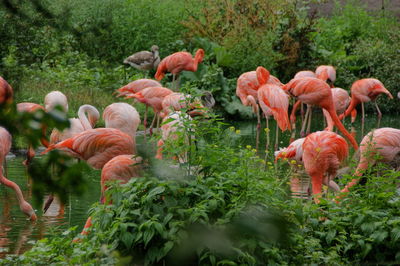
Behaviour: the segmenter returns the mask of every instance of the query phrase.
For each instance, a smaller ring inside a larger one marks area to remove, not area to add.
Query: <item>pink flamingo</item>
[[[303,160],[305,169],[311,178],[312,186],[312,190],[315,202],[319,203],[320,194],[322,191],[322,184],[324,184],[336,191],[340,191],[340,188],[332,180],[335,176],[340,165],[348,155],[348,145],[344,138],[334,132],[324,131],[319,131],[310,134],[305,139],[303,145]]]
[[[360,178],[363,174],[367,168],[373,166],[376,162],[376,158],[377,154],[380,158],[380,161],[388,163],[392,161],[400,152],[400,129],[388,128],[379,128],[368,133],[362,140],[360,146],[360,155],[361,153],[360,161],[355,172],[355,178],[345,186],[345,188],[340,192],[349,192],[349,189],[358,183]]]
[[[329,65],[320,65],[322,66],[318,66],[315,72],[317,78],[321,79],[326,82],[331,86],[329,87],[333,87],[333,83],[335,82],[336,78],[336,71],[334,67]]]
[[[154,80],[150,79],[138,79],[122,87],[117,90],[118,94],[117,97],[119,97],[126,96],[124,97],[130,96],[146,88],[151,87],[162,87],[162,85],[158,82]],[[146,104],[146,108],[144,116],[143,125],[144,123],[145,132],[146,134],[147,123],[148,104],[147,106]],[[145,141],[146,139],[146,135],[145,133],[144,136]]]
[[[273,84],[268,84],[269,72],[262,67],[258,67],[256,71],[258,81],[260,85],[257,92],[257,98],[266,118],[267,136],[266,151],[268,150],[269,142],[269,130],[268,121],[270,116],[273,116],[277,123],[276,132],[275,150],[279,149],[278,148],[279,140],[278,133],[279,135],[278,126],[282,131],[291,130],[288,114],[289,100],[289,96],[282,90],[280,86]]]
[[[394,99],[392,95],[384,86],[381,81],[371,78],[366,78],[368,79],[363,79],[355,81],[352,85],[351,90],[351,101],[349,106],[344,113],[338,118],[341,119],[351,114],[351,113],[356,107],[360,102],[362,106],[362,133],[363,135],[365,113],[364,112],[364,102],[373,101],[377,110],[378,116],[378,125],[382,116],[381,112],[376,101],[378,96],[383,93],[387,95],[390,99]]]
[[[0,183],[14,190],[18,199],[21,211],[29,217],[31,221],[36,221],[37,217],[32,207],[24,198],[21,190],[19,186],[15,183],[7,179],[3,174],[3,164],[6,160],[6,156],[9,152],[11,147],[11,136],[7,130],[0,126]]]
[[[136,177],[140,177],[141,169],[142,157],[135,157],[135,155],[120,155],[115,157],[109,161],[105,164],[102,170],[101,177],[101,203],[105,204],[107,201],[105,197],[105,192],[108,188],[107,184],[111,181],[120,181],[120,183],[126,183],[132,178]],[[86,222],[84,228],[81,233],[81,235],[87,235],[92,224],[92,219],[93,218],[89,217]],[[78,242],[79,240],[75,238],[74,242]]]
[[[352,145],[356,151],[358,149],[358,145],[354,138],[345,128],[336,115],[336,111],[333,102],[331,89],[327,83],[319,79],[315,78],[302,78],[298,79],[293,79],[282,88],[289,92],[292,96],[296,97],[301,101],[307,104],[315,105],[327,110],[333,120],[335,124],[338,128],[352,144]],[[307,121],[307,113],[305,119]]]
[[[9,104],[12,102],[13,98],[13,90],[11,86],[9,85],[7,81],[0,76],[0,103],[1,105],[5,103]]]
[[[136,143],[135,138],[136,140],[136,132],[138,127],[140,123],[140,118],[139,114],[134,107],[126,103],[114,103],[109,105],[104,109],[103,114],[103,119],[105,122],[105,128],[114,128],[118,129],[127,134],[133,139],[134,143]]]
[[[237,81],[236,94],[240,99],[244,106],[251,106],[254,113],[256,114],[257,118],[256,144],[256,149],[258,149],[259,138],[259,134],[261,125],[261,120],[259,111],[258,100],[258,96],[257,92],[260,86],[256,71],[245,72],[245,73],[241,74]],[[277,78],[271,75],[268,70],[264,68],[260,68],[258,72],[263,72],[265,77],[269,76],[266,83],[273,84],[280,86],[283,84]]]
[[[139,102],[143,103],[147,106],[149,106],[153,108],[154,113],[154,117],[152,122],[150,126],[150,131],[152,134],[152,129],[156,118],[157,116],[157,127],[158,129],[159,121],[159,113],[161,112],[162,108],[162,102],[165,97],[170,94],[174,92],[173,91],[167,88],[161,87],[148,87],[132,95],[127,96],[127,98],[134,98],[138,100]],[[145,135],[146,133],[146,126],[145,128]]]
[[[87,130],[80,133],[71,138],[65,140],[59,143],[50,145],[42,154],[44,154],[54,149],[65,151],[74,157],[84,160],[91,166],[96,169],[101,169],[104,165],[106,163],[113,158],[119,155],[126,154],[136,154],[136,148],[134,144],[134,140],[127,134],[117,129],[109,128],[97,128]]]
[[[184,71],[188,71],[197,72],[198,64],[202,62],[205,53],[203,49],[198,49],[193,59],[191,54],[187,52],[177,52],[170,55],[164,58],[160,63],[157,68],[157,73],[156,71],[155,78],[159,81],[164,78],[166,72],[169,72],[173,74],[173,84],[175,81],[176,77],[180,72]]]

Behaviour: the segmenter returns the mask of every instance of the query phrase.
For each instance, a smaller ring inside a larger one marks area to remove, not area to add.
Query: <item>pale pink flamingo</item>
[[[333,102],[331,89],[327,83],[319,79],[315,78],[301,78],[297,79],[294,79],[285,85],[284,85],[283,89],[287,91],[294,97],[296,97],[301,101],[307,104],[315,105],[327,110],[333,120],[335,124],[338,128],[351,143],[355,150],[358,150],[358,145],[354,138],[345,128],[336,115],[336,111]],[[307,121],[307,113],[305,119]]]
[[[280,86],[273,84],[268,84],[269,74],[264,68],[258,67],[256,71],[258,81],[260,85],[257,92],[257,97],[261,108],[266,118],[267,135],[266,152],[268,151],[269,141],[269,128],[268,121],[271,115],[277,121],[276,132],[275,150],[279,149],[278,148],[279,142],[279,135],[278,125],[282,132],[292,129],[291,128],[288,116],[289,98],[288,94],[282,90]]]
[[[118,129],[127,134],[133,139],[134,143],[136,143],[135,138],[136,140],[136,132],[138,127],[140,123],[140,118],[139,114],[134,107],[129,104],[125,103],[114,103],[109,105],[104,109],[103,114],[103,119],[105,122],[105,128],[114,128]]]
[[[68,102],[67,98],[62,92],[58,91],[52,91],[46,95],[44,101],[45,109],[47,113],[55,108],[55,106],[59,105],[61,106],[64,113],[67,113],[68,111]]]
[[[50,144],[54,144],[64,140],[72,137],[86,130],[94,128],[94,127],[99,119],[100,115],[98,110],[94,106],[85,104],[87,105],[81,105],[78,111],[78,118],[69,118],[70,127],[66,129],[61,132],[54,128],[50,137]]]
[[[148,87],[132,95],[127,96],[127,98],[134,98],[140,102],[146,104],[144,105],[149,106],[153,108],[154,113],[154,117],[150,127],[150,131],[152,134],[152,129],[157,116],[157,128],[159,124],[159,116],[162,109],[162,102],[165,97],[170,94],[174,92],[173,91],[167,88],[161,87]],[[146,126],[145,128],[145,135],[146,133]]]
[[[317,78],[321,79],[329,84],[332,89],[334,83],[336,79],[336,71],[334,67],[329,65],[320,65],[322,66],[318,66],[315,72]]]
[[[340,191],[339,185],[338,187],[336,183],[331,182],[336,175],[340,165],[348,156],[348,145],[344,138],[334,132],[326,131],[319,131],[310,134],[306,137],[302,146],[303,148],[303,156],[302,156],[305,169],[308,174],[311,178],[312,186],[312,190],[315,202],[319,203],[320,194],[322,191],[322,184],[324,184],[336,191]]]
[[[367,168],[373,166],[379,157],[379,161],[385,162],[387,163],[393,161],[394,158],[399,155],[400,151],[400,129],[390,128],[379,128],[368,133],[362,140],[360,146],[360,161],[354,174],[355,178],[350,182],[346,185],[342,192],[349,192],[349,189],[358,183],[360,178],[364,173]]]
[[[198,67],[198,64],[201,63],[204,57],[204,50],[199,48],[196,52],[194,59],[191,54],[187,52],[177,52],[170,55],[166,57],[162,60],[158,66],[157,71],[154,77],[159,81],[164,78],[166,72],[172,73],[173,77],[173,83],[175,83],[176,76],[181,72],[185,70],[185,71],[189,71],[196,72]]]
[[[31,205],[24,199],[23,194],[19,186],[15,183],[7,179],[3,174],[3,164],[6,160],[6,156],[9,152],[11,147],[11,136],[7,130],[0,126],[0,183],[5,185],[5,186],[9,187],[15,191],[20,207],[21,211],[29,217],[31,221],[36,221],[37,217]]]
[[[182,134],[176,133],[184,129],[184,120],[188,120],[192,119],[186,114],[178,111],[171,113],[163,119],[163,122],[161,128],[161,138],[157,144],[158,149],[157,150],[156,159],[162,159],[163,157],[162,150],[163,152],[163,147],[167,141],[176,141]],[[183,154],[177,154],[176,156],[181,164],[187,162],[187,154],[185,153]],[[189,147],[189,139],[186,137],[184,141]]]

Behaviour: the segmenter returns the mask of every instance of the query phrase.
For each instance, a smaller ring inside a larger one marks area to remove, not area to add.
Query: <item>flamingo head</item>
[[[36,216],[35,212],[32,207],[28,202],[24,201],[21,205],[20,207],[22,212],[23,212],[29,217],[31,221],[35,221],[37,220],[37,216]]]
[[[159,51],[159,47],[157,45],[153,45],[151,46],[151,50],[154,54],[154,52]]]
[[[200,49],[197,50],[195,56],[195,58],[199,63],[202,62],[205,55],[205,54],[204,50],[200,48]]]

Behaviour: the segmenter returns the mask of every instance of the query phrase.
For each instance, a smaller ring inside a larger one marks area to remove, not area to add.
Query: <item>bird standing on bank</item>
[[[151,52],[147,51],[141,51],[133,54],[125,59],[123,60],[124,64],[128,64],[133,67],[139,70],[144,71],[148,71],[152,69],[156,69],[160,62],[159,52],[159,48],[156,44],[151,47]]]
[[[31,221],[36,221],[37,217],[32,207],[24,198],[21,190],[19,186],[15,183],[7,179],[3,174],[3,164],[6,160],[6,156],[9,152],[11,147],[11,136],[7,130],[0,126],[0,183],[5,185],[5,186],[9,187],[15,191],[19,204],[21,211],[29,217]]]
[[[159,81],[164,78],[166,72],[172,73],[173,77],[173,82],[174,84],[180,72],[184,71],[188,71],[197,72],[198,64],[202,62],[205,54],[203,49],[197,49],[194,59],[191,54],[187,52],[177,52],[170,55],[166,57],[162,60],[158,66],[157,71],[154,77]],[[174,86],[176,90],[178,88],[178,84]]]

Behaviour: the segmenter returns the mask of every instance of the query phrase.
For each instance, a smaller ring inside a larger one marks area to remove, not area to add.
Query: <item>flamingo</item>
[[[50,144],[54,144],[64,140],[72,137],[86,130],[94,128],[95,125],[99,119],[100,115],[98,110],[94,106],[85,104],[87,105],[81,105],[78,111],[78,118],[69,118],[70,127],[61,132],[56,129],[53,130],[50,136]]]
[[[140,118],[139,114],[134,107],[126,103],[114,103],[109,105],[104,109],[103,114],[103,119],[105,122],[105,128],[114,128],[118,129],[127,134],[131,137],[135,146],[136,132],[138,127],[140,123]]]
[[[355,178],[347,184],[341,192],[349,192],[349,189],[358,183],[360,178],[368,167],[373,166],[376,162],[376,155],[380,156],[380,161],[388,163],[392,161],[400,152],[400,129],[390,128],[379,128],[368,133],[362,140],[360,146],[360,155],[361,153],[360,161],[354,174]]]
[[[278,126],[282,131],[291,130],[288,114],[289,101],[289,97],[281,88],[281,87],[275,84],[268,84],[269,74],[267,70],[262,67],[258,67],[256,71],[258,82],[260,85],[257,92],[257,96],[260,106],[263,111],[266,118],[266,127],[269,128],[268,123],[269,117],[273,116],[277,123],[276,132],[275,150],[279,149],[278,148],[278,133],[279,135]],[[267,138],[266,151],[268,150],[269,140],[269,130],[267,133]]]
[[[24,198],[21,190],[19,186],[15,183],[7,179],[3,174],[3,163],[6,159],[6,155],[9,153],[11,146],[11,140],[12,138],[8,131],[2,127],[0,127],[0,183],[5,185],[5,186],[9,187],[15,191],[20,207],[21,211],[29,217],[31,221],[36,221],[37,217],[32,207]]]
[[[0,105],[5,104],[9,104],[12,102],[13,98],[13,90],[12,88],[6,80],[0,76]]]
[[[290,143],[294,141],[296,133],[296,112],[299,106],[301,106],[301,113],[302,121],[304,121],[304,108],[302,103],[300,102],[302,101],[296,101],[294,105],[293,106],[290,117],[290,119],[292,126],[292,132],[290,140]],[[315,73],[313,71],[307,70],[302,70],[304,71],[300,71],[295,74],[294,79],[299,78],[310,77],[315,78],[317,77]],[[304,132],[301,132],[301,135],[304,135]]]
[[[335,176],[340,165],[348,155],[348,145],[344,138],[334,132],[326,131],[319,131],[310,134],[306,137],[302,146],[303,150],[303,160],[305,169],[311,178],[312,186],[312,192],[314,196],[314,202],[319,203],[320,194],[322,191],[322,184],[328,185],[331,188],[336,191],[340,191],[340,188],[332,180]]]
[[[68,111],[68,103],[67,98],[62,92],[58,91],[52,91],[46,95],[44,101],[46,113],[54,109],[56,105],[60,105],[61,106],[64,113],[67,113]]]
[[[138,100],[139,102],[143,103],[147,106],[149,106],[153,108],[154,112],[154,117],[152,122],[150,126],[150,131],[152,134],[152,128],[154,124],[156,117],[159,117],[159,114],[161,112],[162,108],[162,100],[168,95],[172,93],[173,93],[173,91],[167,88],[161,87],[148,87],[132,95],[128,95],[127,98],[134,98]],[[157,128],[159,123],[159,118],[157,120]],[[146,126],[145,128],[145,134],[146,132]]]
[[[249,71],[251,72],[246,72],[240,75],[237,81],[236,94],[240,99],[244,106],[251,106],[254,113],[256,114],[257,118],[256,145],[256,149],[258,149],[259,138],[259,134],[261,125],[261,120],[259,111],[259,107],[257,102],[258,100],[258,96],[257,92],[260,86],[257,76],[256,71]],[[274,76],[270,75],[269,71],[264,68],[260,68],[259,72],[265,72],[265,77],[269,75],[269,78],[267,78],[267,83],[272,84],[278,85],[279,86],[283,84]]]
[[[333,83],[335,82],[336,78],[336,71],[334,67],[329,65],[320,65],[322,66],[318,66],[315,72],[316,76],[324,81],[325,81],[331,86],[329,87],[333,87]]]
[[[182,135],[176,132],[181,131],[184,126],[184,120],[190,120],[191,118],[187,114],[181,113],[180,111],[171,113],[163,119],[163,123],[161,127],[162,134],[160,139],[157,144],[158,149],[156,155],[155,159],[163,159],[162,150],[163,152],[163,146],[167,141],[172,140],[177,140]],[[187,162],[187,155],[186,153],[178,157],[181,164]],[[187,146],[189,146],[187,137],[185,140]]]
[[[132,82],[131,82],[115,91],[118,93],[117,97],[127,96],[132,95],[146,88],[151,87],[162,87],[162,85],[158,82],[154,80],[150,79],[139,79]],[[143,122],[145,130],[144,139],[146,140],[147,117],[148,109],[148,105],[146,105],[145,113]]]
[[[189,71],[196,72],[198,67],[198,64],[202,62],[205,53],[203,49],[198,49],[193,59],[191,54],[187,52],[177,52],[170,55],[166,57],[162,60],[158,66],[157,71],[154,77],[159,81],[164,78],[166,72],[171,72],[173,75],[173,83],[175,83],[176,76],[181,72],[185,70],[185,71]]]
[[[135,53],[128,57],[124,60],[124,64],[128,64],[133,67],[139,70],[147,70],[156,69],[158,65],[160,62],[159,52],[159,48],[156,44],[151,47],[151,52],[147,51],[142,51]]]
[[[339,120],[349,115],[355,109],[357,105],[361,102],[362,110],[362,133],[363,135],[365,113],[364,112],[364,102],[373,101],[377,110],[378,116],[378,125],[382,116],[381,112],[376,101],[378,96],[383,93],[387,95],[390,99],[394,99],[392,95],[384,86],[380,80],[372,78],[367,78],[365,79],[357,80],[352,84],[351,89],[351,101],[349,106],[346,110],[344,114],[339,117]]]
[[[301,78],[297,79],[292,79],[290,82],[283,86],[283,89],[289,92],[292,96],[297,97],[300,101],[311,105],[315,105],[327,110],[333,120],[335,124],[338,128],[352,144],[352,145],[356,151],[358,149],[358,145],[354,138],[345,128],[338,118],[336,114],[335,108],[333,102],[331,89],[327,83],[319,79],[315,78]],[[307,113],[306,118],[307,120]]]
[[[140,177],[141,172],[141,168],[142,158],[134,155],[120,155],[115,157],[109,161],[105,164],[102,170],[101,177],[101,197],[100,202],[103,204],[107,202],[105,195],[105,191],[108,189],[107,182],[116,180],[121,182],[119,183],[126,183],[132,178],[136,177]],[[92,224],[92,219],[90,216],[87,220],[81,233],[81,235],[87,235]],[[78,238],[73,241],[78,243]]]
[[[38,104],[26,102],[22,102],[24,103],[18,103],[17,106],[17,111],[22,113],[23,112],[28,112],[30,113],[38,111],[36,110],[41,110],[45,111],[44,107]],[[25,159],[23,163],[26,166],[30,164],[35,155],[35,151],[31,145],[28,146],[26,161]],[[43,146],[48,147],[49,143],[46,138],[46,126],[42,128],[43,135],[40,139],[41,142]]]
[[[91,166],[96,169],[101,169],[104,165],[106,163],[113,158],[119,155],[126,154],[136,154],[136,149],[134,141],[129,135],[117,129],[111,128],[98,128],[86,130],[80,133],[59,143],[50,145],[42,154],[44,154],[54,149],[65,151],[74,157],[84,160]]]

